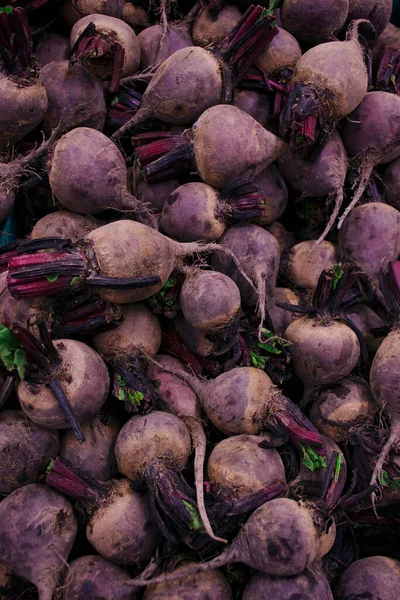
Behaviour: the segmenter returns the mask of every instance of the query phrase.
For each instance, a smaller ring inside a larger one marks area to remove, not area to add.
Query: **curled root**
[[[322,243],[332,228],[338,215],[343,202],[344,197],[343,188],[341,187],[334,191],[334,193],[336,196],[334,207],[332,213],[326,226],[323,232],[317,240],[310,251],[310,255],[317,246]]]
[[[345,210],[343,214],[340,218],[338,222],[338,229],[340,229],[344,221],[348,215],[358,203],[362,196],[367,186],[373,170],[374,164],[373,160],[367,160],[361,167],[360,172],[360,176],[358,181],[358,185],[353,198],[350,204]]]

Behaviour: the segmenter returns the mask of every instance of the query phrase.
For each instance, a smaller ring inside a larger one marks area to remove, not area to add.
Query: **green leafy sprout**
[[[10,371],[17,370],[20,379],[24,379],[25,369],[27,360],[25,352],[20,348],[20,344],[18,339],[12,331],[7,327],[3,325],[0,325],[0,358],[7,370]]]
[[[191,523],[189,524],[189,528],[193,531],[200,531],[204,530],[204,526],[201,518],[196,508],[192,506],[188,501],[182,500],[183,504],[187,510],[191,519]]]
[[[122,401],[129,400],[133,406],[140,405],[144,397],[144,393],[137,391],[132,392],[127,386],[127,385],[123,378],[119,375],[117,375],[118,389],[117,398]]]
[[[339,479],[341,469],[342,461],[342,455],[339,453],[337,458],[335,466],[334,479],[334,483],[337,483]]]
[[[303,464],[312,472],[320,468],[326,468],[327,464],[325,458],[319,455],[314,449],[307,445],[300,444],[303,454]],[[336,475],[336,469],[335,471],[335,477]]]
[[[341,264],[336,264],[331,268],[330,273],[332,273],[333,274],[332,289],[335,290],[339,281],[343,277],[344,273],[343,269]]]
[[[267,352],[270,354],[281,355],[285,347],[287,347],[293,344],[285,339],[274,334],[269,330],[263,327],[262,331],[264,338],[268,338],[264,342],[258,341],[257,344],[258,348]],[[269,357],[262,356],[255,351],[250,349],[250,359],[253,366],[260,369],[264,370],[266,366]]]
[[[55,463],[55,459],[51,459],[49,464],[46,469],[46,474],[49,474],[51,471]]]

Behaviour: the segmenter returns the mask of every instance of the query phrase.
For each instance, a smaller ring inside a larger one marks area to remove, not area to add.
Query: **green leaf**
[[[332,289],[335,290],[340,279],[343,277],[344,273],[343,269],[342,269],[340,264],[336,264],[338,265],[334,265],[330,271],[330,273],[333,273]]]
[[[8,371],[17,370],[19,376],[22,380],[24,378],[25,368],[27,360],[25,352],[20,348],[20,344],[18,339],[12,331],[7,327],[3,325],[0,325],[0,359]]]
[[[51,459],[49,464],[47,468],[46,469],[46,474],[49,474],[51,471],[55,463],[55,459]]]
[[[386,470],[382,470],[382,471],[379,476],[379,483],[384,487],[385,487],[389,486],[390,480],[389,476]]]
[[[339,453],[337,458],[335,466],[334,479],[334,483],[337,483],[339,479],[341,469],[342,461],[342,455]]]
[[[117,380],[120,387],[126,387],[126,383],[122,377],[123,376],[117,375]]]
[[[73,286],[78,285],[80,283],[80,279],[77,275],[76,277],[73,277],[70,284]]]
[[[390,77],[390,81],[394,84],[396,83],[396,78],[394,74],[393,73]]]
[[[133,406],[135,406],[140,404],[144,397],[144,393],[140,392],[141,391],[136,391],[132,393],[129,389],[128,391],[128,396]]]
[[[392,479],[390,485],[390,486],[393,490],[394,491],[399,491],[400,489],[400,479]]]
[[[0,9],[0,13],[2,13],[11,14],[13,11],[13,7],[9,6],[5,6],[7,7],[1,7]]]
[[[319,455],[314,449],[309,446],[305,446],[300,444],[303,454],[303,463],[309,470],[313,472],[319,468],[326,468],[327,464],[325,458]]]
[[[47,275],[46,278],[50,283],[57,281],[57,280],[59,277],[59,275],[57,274],[49,274],[51,275]]]
[[[250,351],[250,357],[252,365],[257,368],[264,369],[265,369],[266,365],[266,358],[262,357],[253,351]]]
[[[125,401],[126,397],[125,392],[123,389],[120,389],[118,390],[117,399],[121,401]]]
[[[204,530],[204,526],[199,514],[196,508],[192,506],[188,501],[182,500],[183,504],[187,510],[191,519],[191,523],[189,524],[189,528],[193,531],[195,531]]]

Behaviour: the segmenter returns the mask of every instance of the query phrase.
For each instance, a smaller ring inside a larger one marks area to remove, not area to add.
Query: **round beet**
[[[297,319],[291,323],[284,333],[284,338],[291,342],[289,349],[292,356],[295,371],[306,387],[310,387],[335,383],[342,378],[350,374],[360,357],[360,346],[356,335],[352,329],[346,324],[336,320],[328,318],[323,319],[319,316],[314,318],[304,317]]]
[[[187,274],[180,293],[180,303],[183,314],[186,320],[192,327],[208,332],[215,332],[232,324],[240,312],[241,300],[239,288],[231,278],[222,273],[209,271],[196,270]]]
[[[322,270],[332,268],[334,264],[338,262],[338,249],[336,245],[330,242],[324,241],[319,245],[315,247],[315,241],[305,241],[297,244],[290,249],[289,261],[287,269],[288,274],[297,286],[313,292],[317,285],[320,274]]]
[[[163,600],[167,597],[171,600],[183,600],[188,597],[191,600],[232,600],[232,592],[231,587],[224,575],[218,569],[178,578],[172,583],[161,583],[149,586],[144,593],[143,600]],[[181,568],[186,569],[186,566]],[[179,568],[176,572],[179,573]]]
[[[217,15],[212,14],[207,6],[204,6],[194,22],[192,28],[192,37],[195,45],[204,47],[210,44],[221,42],[234,28],[240,20],[242,15],[236,6],[228,5],[224,5]]]
[[[24,485],[36,482],[45,471],[51,459],[57,456],[59,445],[57,432],[42,428],[31,421],[20,411],[7,410],[0,413],[0,493],[7,494]]]
[[[39,594],[40,600],[52,600],[53,596],[62,576],[68,556],[74,543],[77,530],[77,521],[70,502],[62,495],[45,485],[37,484],[30,484],[16,490],[0,503],[0,562],[4,564],[18,576],[24,578],[37,587]]]
[[[17,394],[23,411],[31,420],[45,428],[54,429],[65,429],[73,426],[65,412],[64,405],[59,403],[66,397],[78,422],[83,422],[98,412],[105,401],[109,390],[109,377],[106,365],[97,353],[84,343],[74,340],[64,339],[54,341],[54,347],[59,359],[51,366],[54,370],[50,375],[50,380],[46,382],[43,378],[27,381],[20,381],[17,388]]]
[[[263,436],[247,435],[236,435],[227,438],[214,446],[207,463],[207,477],[212,491],[228,501],[240,500],[251,494],[280,481],[285,482],[285,472],[281,458],[275,449],[266,449],[260,446],[264,438]]]
[[[59,133],[64,133],[77,127],[89,127],[95,129],[102,130],[106,119],[106,105],[102,86],[95,76],[83,66],[76,64],[70,67],[68,61],[52,62],[43,67],[40,72],[40,79],[46,90],[48,101],[46,113],[43,118],[42,125],[44,132],[49,135],[60,123]]]
[[[77,127],[63,136],[55,146],[49,178],[51,188],[55,196],[63,207],[73,212],[85,214],[95,214],[110,208],[140,213],[139,203],[127,190],[127,169],[123,155],[114,143],[99,131],[86,127]]]
[[[317,44],[331,40],[334,36],[343,26],[347,18],[349,7],[349,0],[326,0],[317,4],[311,0],[284,0],[280,13],[283,26],[298,39],[311,45]]]
[[[124,358],[128,359],[137,356],[147,355],[153,357],[157,354],[161,341],[161,328],[157,317],[142,303],[130,304],[121,306],[122,319],[117,328],[106,331],[96,334],[93,338],[93,344],[98,353],[108,360]]]
[[[346,377],[337,383],[316,391],[313,395],[313,402],[309,417],[311,421],[321,433],[338,443],[345,442],[349,431],[352,427],[366,423],[371,424],[373,423],[377,408],[369,386],[362,378]]]
[[[77,600],[85,598],[102,599],[112,598],[114,600],[135,600],[136,596],[132,590],[132,586],[129,585],[130,577],[122,568],[117,566],[97,555],[91,555],[89,556],[82,556],[69,564],[62,596],[63,600]]]
[[[152,65],[158,64],[164,61],[170,56],[181,49],[193,46],[193,41],[191,37],[187,26],[169,26],[165,34],[163,32],[163,28],[161,24],[156,24],[143,30],[138,36],[138,40],[140,44],[141,57],[140,58],[140,67],[143,71]]]
[[[81,427],[82,431],[86,438],[84,444],[80,444],[71,430],[63,432],[60,442],[60,449],[59,456],[66,459],[73,465],[100,480],[109,480],[117,474],[117,467],[114,452],[115,442],[121,427],[119,423],[112,417],[108,415],[99,414],[84,423]]]
[[[255,65],[264,72],[267,77],[272,78],[278,78],[282,76],[282,71],[293,71],[296,64],[302,55],[302,52],[299,43],[293,35],[284,29],[279,28],[277,34],[272,41],[268,49],[264,50],[256,60]]]
[[[309,600],[313,599],[317,600],[333,600],[333,596],[328,582],[323,573],[314,569],[307,569],[299,575],[290,577],[279,577],[262,574],[256,574],[252,576],[243,593],[242,600]]]
[[[92,14],[82,18],[72,27],[70,39],[71,45],[71,62],[81,61],[100,79],[111,77],[110,91],[115,92],[121,77],[126,77],[137,71],[140,63],[140,44],[132,28],[121,19],[106,15],[98,14]]]
[[[36,46],[35,54],[37,62],[41,68],[51,62],[68,60],[70,55],[70,43],[68,38],[59,34],[51,32],[49,33],[45,32],[40,38]]]
[[[282,254],[289,252],[291,247],[293,247],[294,243],[294,238],[293,234],[286,229],[281,223],[276,221],[270,225],[266,228],[269,233],[274,236],[278,243]]]
[[[174,415],[157,411],[153,412],[146,416],[136,416],[130,419],[122,428],[117,439],[115,450],[119,471],[126,476],[135,481],[144,477],[148,466],[161,460],[168,466],[180,470],[184,468],[191,451],[190,433],[182,421]]]
[[[157,181],[153,182],[146,181],[142,176],[136,182],[134,192],[137,198],[144,204],[148,203],[155,211],[161,211],[163,207],[170,197],[173,192],[181,185],[178,179],[168,179],[158,182]]]
[[[70,239],[74,244],[76,242],[98,227],[98,223],[92,216],[86,216],[66,211],[57,211],[44,216],[36,223],[30,235],[31,239],[35,239],[47,237],[57,237]]]
[[[400,589],[400,562],[390,558],[382,556],[371,556],[357,561],[350,565],[340,577],[337,596],[338,600],[351,600],[361,598],[379,598],[379,600],[397,600]]]
[[[358,22],[356,21],[349,30],[346,41],[341,42],[333,41],[317,45],[302,55],[295,66],[291,82],[293,88],[281,116],[280,125],[280,132],[293,147],[304,148],[310,158],[315,158],[327,142],[338,121],[351,113],[362,101],[368,89],[368,74],[365,62],[365,53],[358,39]],[[295,11],[300,10],[305,3],[316,13],[320,13],[321,5],[309,0],[287,0]],[[309,21],[311,27],[316,27],[318,32],[322,32],[320,18],[316,16]],[[343,2],[348,4],[348,0],[327,0],[330,5],[340,10]],[[329,20],[329,34],[336,26]],[[344,20],[347,15],[347,10],[344,15]]]
[[[51,467],[46,478],[46,483],[82,503],[86,510],[87,519],[86,526],[86,537],[95,550],[104,558],[116,564],[129,565],[139,565],[148,561],[154,553],[157,543],[157,535],[151,519],[148,497],[142,492],[133,491],[131,487],[131,481],[127,479],[113,479],[107,482],[100,481],[79,470],[63,459],[57,458]]]

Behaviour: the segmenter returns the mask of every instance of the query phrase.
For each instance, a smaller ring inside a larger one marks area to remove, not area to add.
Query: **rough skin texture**
[[[229,277],[221,273],[209,271],[196,270],[196,272],[188,274],[181,288],[180,299],[181,309],[185,318],[190,325],[205,332],[211,332],[216,331],[231,324],[240,311],[241,301],[240,292],[234,281]]]
[[[284,29],[279,28],[278,33],[273,39],[270,45],[261,54],[256,60],[255,65],[261,69],[268,78],[278,74],[281,69],[293,70],[302,53],[299,43],[293,35]]]
[[[64,339],[54,341],[55,346],[61,357],[62,361],[58,371],[62,387],[74,411],[76,417],[79,422],[83,422],[98,412],[105,401],[109,390],[109,377],[106,365],[95,351],[85,344],[75,340]],[[46,428],[55,429],[66,429],[70,426],[50,388],[43,384],[37,385],[29,384],[22,380],[17,386],[17,394],[23,411],[34,422]]]
[[[323,574],[314,570],[307,569],[299,575],[285,578],[266,575],[261,573],[253,575],[246,587],[243,594],[243,600],[281,600],[333,600],[333,596],[328,582]]]
[[[242,15],[236,6],[225,5],[215,17],[211,15],[207,6],[204,6],[194,22],[192,29],[192,37],[195,44],[203,47],[213,43],[217,43],[223,40],[233,29],[241,19]]]
[[[210,571],[188,576],[181,579],[177,579],[171,583],[159,584],[147,587],[142,600],[165,600],[166,597],[170,600],[232,600],[232,591],[228,582],[222,573],[218,570],[210,570]],[[180,569],[177,569],[178,574]]]
[[[70,239],[74,244],[100,225],[90,216],[86,216],[66,211],[58,211],[44,216],[36,223],[30,235],[31,239],[36,239],[44,237],[57,237]]]
[[[159,463],[181,471],[185,466],[191,451],[191,439],[189,431],[182,421],[174,415],[158,411],[154,411],[148,415],[132,417],[122,428],[117,439],[115,450],[119,471],[132,480],[136,480],[142,476],[146,468],[150,465]]]
[[[285,481],[285,471],[279,453],[274,449],[259,448],[259,444],[263,441],[264,436],[242,435],[234,435],[220,442],[215,446],[209,457],[207,465],[207,477],[212,487],[212,491],[228,501],[240,500],[247,496],[279,481]]]
[[[145,354],[153,357],[157,354],[161,341],[162,331],[157,317],[142,303],[122,305],[121,310],[123,320],[118,324],[117,328],[104,331],[93,336],[93,345],[97,352],[108,359],[127,359]]]
[[[353,370],[359,358],[360,349],[356,334],[346,324],[329,319],[303,317],[294,321],[286,330],[284,338],[292,342],[289,350],[292,356],[295,371],[306,386],[315,386],[334,383],[346,376]]]
[[[331,40],[344,24],[347,17],[349,6],[349,0],[326,0],[317,3],[312,0],[284,0],[280,10],[280,15],[283,27],[293,34],[296,38],[309,44],[314,45]]]
[[[397,600],[400,592],[400,562],[383,556],[372,556],[357,561],[350,565],[342,575],[339,581],[337,600],[356,600],[360,599],[387,600]]]
[[[128,584],[131,578],[125,570],[105,560],[99,556],[93,555],[88,556],[83,556],[70,563],[66,580],[66,584],[62,594],[62,600],[85,600],[89,598],[96,598],[96,600],[108,600],[111,598],[114,600],[135,600],[136,596],[132,591],[132,586]]]
[[[147,562],[154,554],[157,542],[157,534],[151,519],[150,510],[147,496],[142,492],[136,492],[131,489],[131,481],[127,479],[113,480],[113,496],[101,503],[87,523],[86,530],[86,536],[96,551],[104,558],[114,563],[126,565],[133,565]]]
[[[205,111],[196,122],[192,129],[193,145],[196,167],[202,180],[216,189],[222,189],[236,180],[256,176],[279,157],[284,148],[284,142],[264,128],[252,117],[235,106],[223,105],[217,105]]]
[[[182,27],[169,26],[161,47],[160,44],[163,34],[162,26],[159,23],[143,30],[138,36],[141,52],[140,69],[143,70],[158,62],[162,62],[174,53],[179,50],[193,45],[193,41],[187,27],[181,26]]]
[[[40,595],[40,600],[52,600],[55,589],[60,580],[69,554],[74,542],[77,531],[77,521],[70,502],[62,495],[56,491],[42,484],[30,484],[16,490],[0,503],[0,562],[4,564],[17,575],[26,579],[37,587]]]
[[[60,133],[64,133],[76,127],[89,127],[102,131],[106,117],[106,105],[102,85],[94,75],[83,66],[75,64],[70,68],[68,60],[56,62],[51,62],[40,70],[40,79],[46,89],[48,100],[48,106],[42,122],[43,131],[48,135],[60,124]]]
[[[314,241],[310,240],[299,243],[292,247],[290,253],[288,266],[287,270],[289,275],[298,286],[306,288],[311,291],[315,290],[320,274],[324,269],[328,269],[338,262],[338,250],[336,245],[328,241],[324,241],[314,249],[310,257],[310,253],[315,243]]]
[[[7,494],[24,485],[36,482],[45,471],[49,464],[51,459],[57,456],[59,445],[58,432],[44,429],[31,421],[21,411],[11,410],[5,410],[0,413],[0,493]]]

